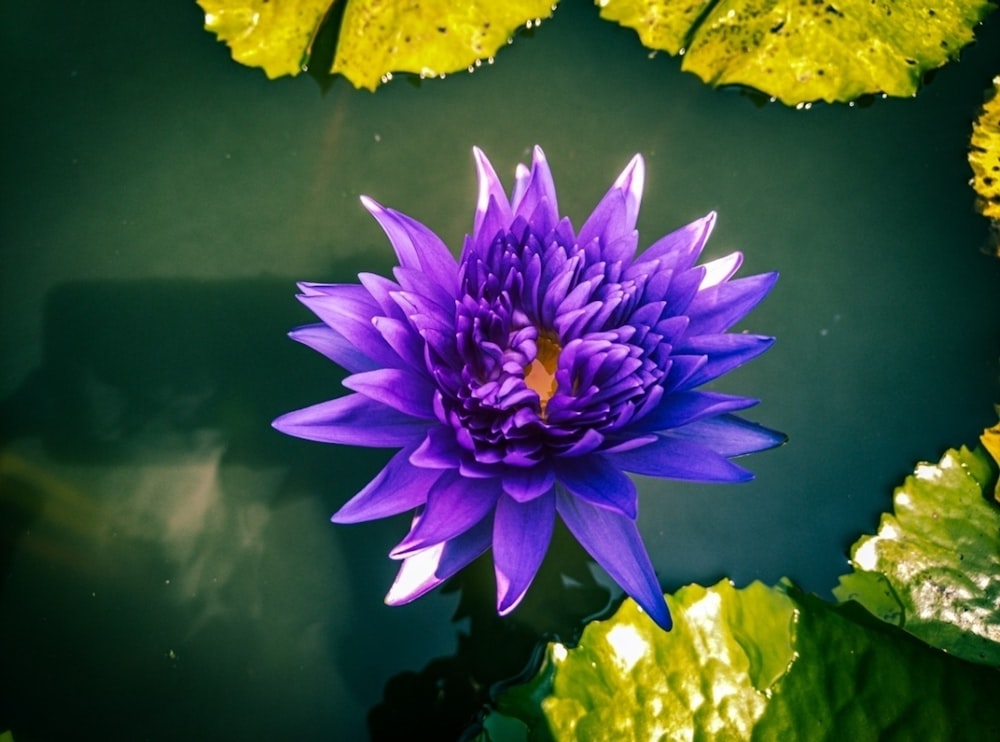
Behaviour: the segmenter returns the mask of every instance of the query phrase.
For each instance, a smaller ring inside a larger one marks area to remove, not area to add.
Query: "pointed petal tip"
[[[484,151],[477,146],[473,146],[472,150],[477,172],[481,175],[484,170],[493,171],[493,168],[491,163]]]
[[[664,597],[655,604],[647,605],[638,604],[645,614],[652,620],[662,629],[669,632],[673,626],[672,618]]]
[[[356,523],[358,521],[347,518],[342,514],[344,509],[343,507],[342,507],[332,514],[330,518],[330,522],[339,525],[347,525]]]
[[[614,183],[614,187],[629,192],[637,200],[641,199],[644,186],[645,170],[645,166],[644,159],[641,154],[635,154]]]
[[[788,435],[780,431],[774,430],[761,425],[757,425],[761,439],[760,447],[747,453],[755,453],[761,451],[770,450],[787,444],[789,439]],[[752,474],[750,478],[754,478]]]
[[[369,212],[373,214],[384,211],[384,207],[372,198],[366,195],[361,195],[360,200],[362,204]]]
[[[506,616],[513,612],[522,601],[527,591],[526,589],[519,594],[509,593],[498,593],[497,600],[497,613],[501,616]]]
[[[299,414],[302,410],[295,410],[283,414],[272,420],[271,427],[284,435],[301,438],[304,437],[298,432],[301,425],[301,417]]]
[[[734,275],[742,264],[744,257],[742,251],[736,251],[728,255],[702,264],[705,272],[698,290],[702,291],[725,282]]]
[[[392,607],[408,604],[438,586],[444,580],[435,575],[443,552],[443,545],[437,548],[432,548],[411,557],[401,565],[396,577],[384,599],[385,604]]]

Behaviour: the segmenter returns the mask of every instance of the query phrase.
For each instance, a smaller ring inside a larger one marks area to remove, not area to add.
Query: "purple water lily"
[[[637,255],[636,222],[644,180],[644,160],[634,157],[578,232],[559,212],[551,173],[541,148],[535,148],[531,169],[520,164],[510,199],[485,154],[474,149],[480,187],[473,229],[457,262],[443,242],[427,227],[366,197],[361,200],[389,237],[399,261],[392,279],[361,273],[359,285],[301,284],[301,301],[322,320],[290,334],[351,372],[344,382],[350,394],[281,416],[273,425],[284,433],[322,442],[399,449],[383,470],[332,517],[335,523],[355,523],[415,510],[411,530],[389,555],[403,563],[385,601],[392,605],[407,603],[434,588],[492,546],[499,612],[506,615],[521,602],[546,552],[557,514],[586,550],[662,628],[672,625],[659,583],[636,526],[637,490],[628,474],[711,482],[745,481],[753,476],[729,458],[777,446],[785,436],[732,415],[758,400],[696,388],[765,351],[774,339],[751,334],[726,332],[767,294],[778,276],[772,273],[730,280],[743,259],[740,253],[695,266],[715,221],[713,213],[662,238]]]

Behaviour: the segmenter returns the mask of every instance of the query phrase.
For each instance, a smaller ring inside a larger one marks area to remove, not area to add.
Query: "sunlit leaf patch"
[[[714,86],[738,84],[751,87],[791,105],[815,101],[851,101],[865,94],[883,93],[903,97],[915,94],[925,73],[957,57],[960,49],[972,41],[974,26],[997,6],[987,0],[953,0],[931,4],[917,0],[791,0],[733,0],[678,2],[671,0],[598,0],[602,17],[638,31],[642,43],[651,48],[684,55],[682,67]]]
[[[402,2],[371,0],[346,0],[331,72],[343,75],[359,88],[373,89],[399,71],[427,77],[462,71],[490,61],[518,29],[533,27],[552,14],[555,0],[470,0],[458,4],[441,0]],[[336,0],[197,0],[205,13],[205,27],[230,46],[234,60],[263,69],[269,78],[298,74],[308,67],[319,28],[334,17]]]
[[[991,500],[996,479],[995,465],[984,449],[972,450],[949,450],[937,464],[921,464],[894,493],[894,512],[883,516],[876,535],[859,538],[850,551],[856,574],[843,580],[836,594],[843,600],[854,599],[867,607],[873,614],[896,624],[930,644],[973,662],[1000,666],[1000,508]],[[898,601],[899,610],[894,614],[885,607],[892,604],[888,595],[871,588],[873,581]]]
[[[994,220],[1000,220],[1000,75],[993,79],[993,88],[979,115],[974,124],[970,144],[969,161],[974,174],[972,184],[977,194],[977,208],[986,216]]]
[[[925,645],[892,626],[876,621],[856,605],[836,606],[787,586],[769,588],[757,582],[739,590],[725,580],[709,588],[691,584],[667,598],[676,623],[672,632],[663,632],[629,599],[610,620],[590,623],[575,648],[549,643],[543,667],[530,683],[508,689],[498,700],[497,714],[520,724],[488,720],[480,740],[615,740],[685,739],[744,740],[947,739],[953,730],[961,729],[968,739],[994,739],[999,727],[994,715],[983,713],[1000,689],[1000,676],[993,669],[970,665]]]

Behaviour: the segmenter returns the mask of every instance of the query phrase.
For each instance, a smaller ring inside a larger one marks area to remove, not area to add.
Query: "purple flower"
[[[578,232],[559,214],[552,177],[542,150],[535,147],[531,170],[520,164],[510,199],[484,153],[474,150],[480,185],[474,223],[458,263],[437,235],[415,220],[364,197],[362,202],[386,232],[400,262],[391,279],[365,273],[358,284],[301,284],[301,300],[322,322],[297,329],[290,335],[347,369],[350,394],[278,417],[273,426],[287,434],[330,443],[399,449],[383,470],[332,517],[335,523],[355,523],[415,510],[411,530],[389,555],[403,563],[385,601],[392,605],[406,603],[433,589],[492,546],[499,612],[506,615],[520,603],[544,558],[557,514],[592,557],[665,629],[672,625],[663,595],[636,526],[637,490],[627,472],[655,477],[712,482],[746,481],[753,476],[729,458],[779,445],[785,436],[731,414],[756,404],[755,399],[696,389],[768,349],[773,338],[726,331],[767,295],[778,275],[772,273],[730,280],[743,259],[740,253],[695,266],[714,223],[713,213],[662,238],[637,256],[636,220],[644,181],[644,160],[635,156]]]

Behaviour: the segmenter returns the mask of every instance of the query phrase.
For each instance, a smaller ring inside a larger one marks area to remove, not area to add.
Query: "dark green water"
[[[604,603],[600,588],[559,594],[558,570],[586,570],[573,548],[557,548],[540,586],[507,622],[489,621],[490,572],[473,568],[458,591],[433,593],[410,606],[391,609],[381,603],[395,570],[385,554],[405,532],[407,518],[356,527],[332,527],[328,514],[375,474],[387,455],[284,439],[268,427],[276,414],[340,394],[340,372],[284,334],[310,316],[294,299],[294,280],[351,281],[360,269],[385,273],[393,264],[390,246],[357,200],[366,193],[431,225],[456,249],[472,221],[475,193],[471,146],[481,145],[507,180],[535,143],[546,148],[564,211],[579,224],[635,151],[647,157],[647,189],[639,226],[643,244],[713,209],[720,215],[707,257],[745,250],[744,274],[778,269],[782,280],[744,327],[779,339],[765,356],[720,382],[719,389],[762,398],[752,417],[789,434],[789,445],[745,461],[759,476],[751,485],[724,487],[641,482],[640,526],[665,589],[732,576],[739,583],[788,577],[825,596],[846,567],[846,549],[890,504],[891,489],[920,459],[936,459],[947,446],[973,442],[1000,397],[1000,262],[981,254],[988,223],[973,212],[965,147],[982,92],[1000,69],[1000,17],[990,18],[973,46],[913,100],[878,100],[868,107],[760,108],[735,91],[712,91],[663,54],[650,59],[631,33],[602,21],[586,2],[566,2],[536,33],[501,51],[495,65],[415,86],[399,78],[373,96],[339,81],[324,95],[310,78],[268,82],[260,72],[238,66],[208,33],[195,3],[128,4],[111,0],[13,7],[0,31],[5,97],[0,235],[0,464],[0,730],[12,727],[18,740],[359,739],[386,683],[395,678],[378,718],[414,731],[412,716],[434,707],[435,688],[403,674],[455,653],[470,620],[450,621],[459,601],[475,616],[461,656],[437,675],[447,690],[487,665],[496,679],[504,660],[482,656],[490,646],[517,669],[526,659],[525,637]]]

